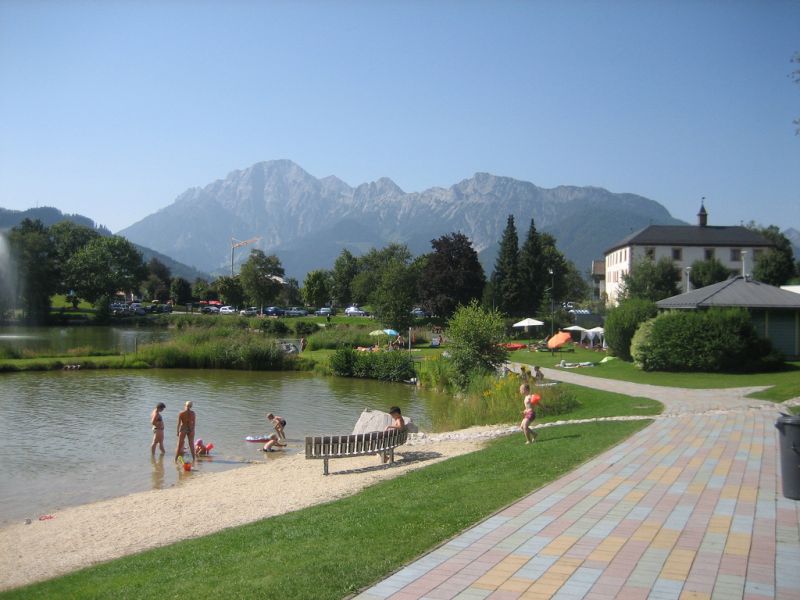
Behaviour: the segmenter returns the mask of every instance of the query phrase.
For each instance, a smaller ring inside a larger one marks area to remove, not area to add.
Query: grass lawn
[[[616,359],[595,367],[577,370],[578,374],[653,385],[705,389],[757,386],[773,386],[772,388],[759,393],[752,394],[751,397],[778,402],[800,396],[800,362],[788,362],[784,371],[768,373],[700,373],[646,372],[637,368],[631,363]],[[518,362],[546,367],[556,367],[562,359],[568,362],[598,362],[604,357],[604,353],[577,348],[574,353],[552,354],[543,352],[515,351],[510,354],[510,360]]]
[[[72,303],[66,299],[66,295],[53,295],[50,300],[51,310],[57,310],[63,307],[72,310]],[[90,303],[81,299],[78,305],[78,311],[89,311],[94,312],[94,306]]]
[[[375,485],[354,496],[121,559],[39,584],[0,594],[0,598],[191,598],[195,599],[246,598],[339,599],[372,583],[501,508],[562,475],[644,427],[647,422],[616,422],[565,426],[542,431],[534,446],[524,446],[521,435],[497,439],[482,451],[462,456]],[[268,495],[253,502],[269,502]]]
[[[573,391],[581,404],[578,408],[562,415],[542,416],[537,416],[535,423],[542,423],[565,420],[587,419],[597,417],[632,416],[648,416],[661,414],[664,407],[660,402],[648,398],[636,397],[569,384],[560,384]]]

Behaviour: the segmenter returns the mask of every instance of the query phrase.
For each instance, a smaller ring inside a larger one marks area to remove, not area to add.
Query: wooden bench
[[[323,475],[329,475],[329,460],[333,458],[344,458],[369,455],[388,454],[390,464],[394,463],[394,449],[407,441],[408,431],[391,430],[387,432],[374,432],[359,434],[336,436],[305,437],[305,459],[322,459],[324,463]]]

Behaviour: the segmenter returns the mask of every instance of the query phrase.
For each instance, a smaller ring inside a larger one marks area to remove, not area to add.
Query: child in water
[[[213,444],[210,443],[207,445],[204,444],[202,438],[195,441],[195,455],[200,456],[205,456],[209,454],[211,449],[213,448]]]

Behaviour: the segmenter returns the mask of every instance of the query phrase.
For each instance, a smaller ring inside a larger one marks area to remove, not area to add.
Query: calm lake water
[[[284,373],[183,370],[139,371],[72,371],[37,373],[0,374],[0,523],[31,518],[69,506],[143,490],[168,487],[208,472],[233,468],[256,461],[281,460],[283,451],[264,455],[259,444],[244,442],[244,436],[269,432],[264,413],[273,412],[286,418],[290,452],[303,452],[303,436],[327,433],[349,433],[364,407],[383,409],[396,405],[423,427],[429,424],[426,404],[429,394],[412,386],[332,377],[316,377],[307,373]],[[215,444],[212,458],[199,460],[196,472],[184,473],[173,465],[176,417],[185,401],[192,399],[197,416],[197,435]],[[152,434],[149,419],[153,407],[162,400],[164,404],[166,458],[152,461],[149,450]]]
[[[134,352],[138,344],[165,339],[171,335],[167,329],[157,329],[114,327],[79,326],[61,327],[9,327],[0,327],[0,350],[6,348],[19,351],[28,350],[41,353],[61,354],[73,349],[90,347],[99,350],[105,351]]]

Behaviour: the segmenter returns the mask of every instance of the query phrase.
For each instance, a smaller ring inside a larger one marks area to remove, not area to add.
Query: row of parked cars
[[[208,305],[201,308],[201,313],[212,314],[239,314],[243,316],[276,316],[295,317],[306,316],[310,313],[305,309],[301,307],[297,307],[283,308],[275,306],[267,307],[262,310],[257,307],[250,307],[237,311],[233,306],[225,306],[219,307],[212,305]],[[344,311],[345,316],[370,316],[369,312],[362,309],[358,305],[353,305],[346,308]],[[324,307],[314,311],[313,315],[323,317],[334,316],[336,312],[335,308]],[[429,316],[422,308],[414,308],[411,312],[412,316],[419,318],[423,318]]]
[[[112,315],[121,317],[124,316],[142,316],[149,313],[172,313],[172,306],[168,304],[148,303],[137,303],[139,302],[126,303],[116,302],[109,305]]]
[[[222,306],[209,305],[201,307],[201,312],[205,314],[238,314],[244,316],[308,316],[308,311],[301,307],[293,307],[285,309],[278,307],[267,307],[262,310],[257,307],[249,307],[239,310],[231,306]]]

